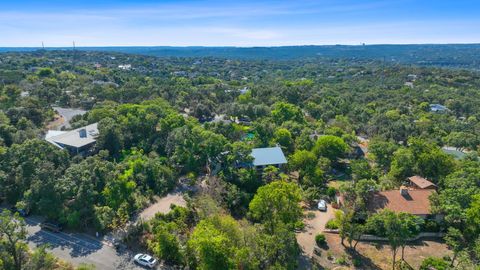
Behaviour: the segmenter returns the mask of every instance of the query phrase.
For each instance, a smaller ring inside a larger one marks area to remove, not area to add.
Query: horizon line
[[[284,45],[258,46],[245,46],[223,45],[208,46],[204,45],[95,45],[79,46],[75,46],[76,49],[83,48],[124,48],[128,47],[130,48],[134,47],[141,48],[153,47],[164,48],[270,48],[293,47],[311,47],[344,46],[356,46],[360,47],[367,46],[401,46],[424,45],[480,45],[480,42],[454,43],[431,43],[425,42],[427,43],[373,43],[369,44],[365,43],[355,44],[306,44]],[[41,49],[70,48],[75,47],[71,45],[69,46],[0,46],[0,48],[16,48],[37,49]]]

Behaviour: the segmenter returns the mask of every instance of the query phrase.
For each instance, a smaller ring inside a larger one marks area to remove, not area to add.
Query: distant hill
[[[389,62],[398,62],[404,64],[413,64],[418,65],[475,69],[480,70],[480,44],[431,44],[429,45],[367,45],[349,46],[345,45],[323,46],[294,46],[272,47],[251,47],[247,48],[239,47],[167,47],[163,46],[157,47],[78,47],[77,50],[92,51],[106,51],[148,55],[162,57],[213,57],[235,59],[248,59],[289,60],[321,57],[330,58],[360,59],[385,60]],[[40,49],[38,48],[0,48],[0,52],[13,51],[32,51]],[[70,50],[73,48],[48,48],[48,50]]]

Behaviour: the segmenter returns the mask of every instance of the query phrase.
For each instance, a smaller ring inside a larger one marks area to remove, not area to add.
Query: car
[[[318,209],[321,211],[327,211],[327,204],[325,200],[320,200],[318,203]]]
[[[46,221],[47,222],[42,222],[40,225],[41,229],[48,230],[59,233],[62,230],[62,226],[56,222]]]
[[[134,262],[142,266],[147,267],[151,269],[154,268],[157,262],[158,261],[151,256],[146,254],[143,254],[141,253],[134,256]]]

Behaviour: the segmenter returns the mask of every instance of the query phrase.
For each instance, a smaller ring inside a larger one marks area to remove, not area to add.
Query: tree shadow
[[[101,242],[83,237],[79,234],[74,236],[74,235],[63,233],[57,233],[41,230],[33,234],[28,237],[27,241],[31,242],[38,246],[43,245],[47,245],[51,249],[60,248],[69,250],[69,254],[73,257],[77,257],[86,256],[90,254],[94,253],[101,249],[103,245]]]
[[[351,259],[359,259],[361,263],[361,267],[356,267],[359,269],[378,270],[382,270],[382,268],[381,268],[377,265],[369,258],[356,251],[347,248],[346,247],[345,252],[353,258]]]
[[[316,270],[325,270],[328,268],[325,268],[318,263],[315,262],[315,255],[312,257],[307,256],[305,253],[303,253],[299,255],[298,261],[298,265],[297,269],[302,270],[311,270],[315,269]]]

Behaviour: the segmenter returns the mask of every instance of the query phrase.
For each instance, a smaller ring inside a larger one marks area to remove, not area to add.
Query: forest
[[[470,57],[479,46],[461,48],[470,52],[453,60],[443,49],[429,48],[442,58],[417,60],[405,50],[399,48],[404,60],[386,61],[367,52],[359,57],[339,58],[332,51],[321,57],[295,58],[191,57],[161,57],[110,51],[48,50],[0,53],[0,202],[62,223],[68,230],[105,233],[121,228],[157,196],[163,196],[186,182],[191,186],[202,187],[200,192],[186,192],[187,207],[175,206],[168,214],[160,214],[139,226],[126,242],[135,242],[168,264],[195,269],[298,269],[301,251],[295,234],[304,228],[304,209],[323,197],[334,205],[336,194],[343,194],[344,201],[329,226],[338,230],[342,242],[350,252],[349,263],[358,266],[356,247],[361,235],[367,233],[388,239],[394,269],[412,269],[403,263],[406,240],[423,231],[443,232],[445,242],[453,254],[448,259],[433,254],[422,262],[421,269],[478,269],[480,253],[480,163],[478,156],[480,141],[480,76],[477,59]],[[442,221],[423,220],[414,215],[389,211],[371,212],[366,207],[375,192],[398,189],[414,174],[426,178],[438,188],[429,199],[433,214],[443,215]],[[57,116],[52,106],[84,109],[88,113],[74,117],[70,125],[75,128],[98,122],[99,133],[93,154],[88,156],[73,155],[44,140],[48,124]],[[0,225],[0,269],[25,269],[33,260],[18,255],[28,251],[25,246],[4,241],[9,232],[7,214],[2,213]],[[260,170],[250,166],[252,148],[280,146],[288,161],[283,168],[268,166]],[[357,154],[362,139],[369,141],[367,155]],[[465,153],[461,159],[444,151],[446,146]],[[332,179],[342,183],[338,187],[330,186]],[[417,61],[432,61],[428,65]]]

